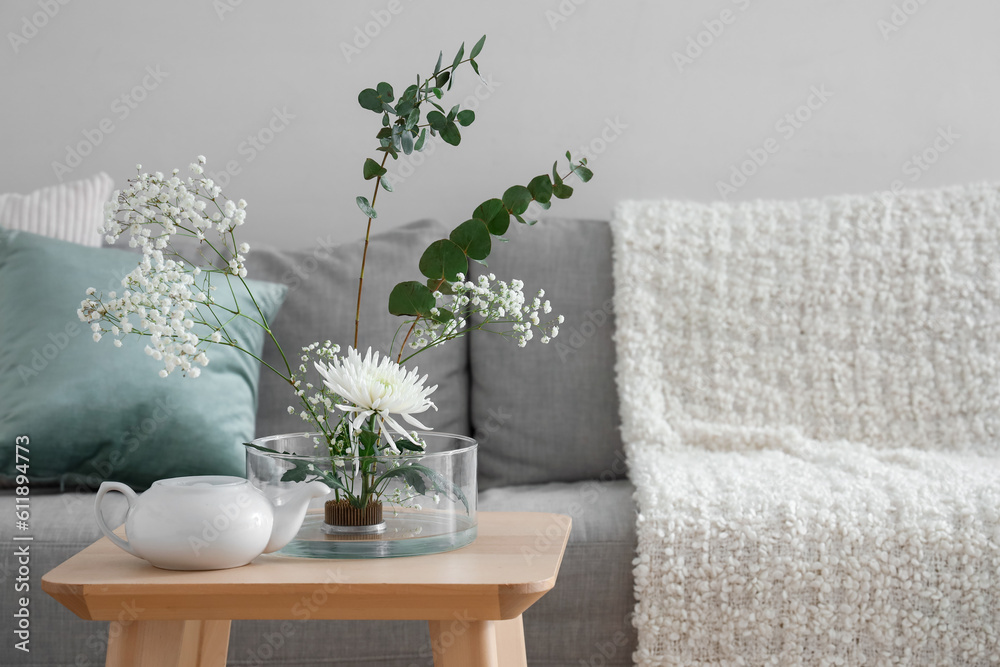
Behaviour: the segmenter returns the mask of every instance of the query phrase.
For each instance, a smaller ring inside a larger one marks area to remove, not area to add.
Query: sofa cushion
[[[493,271],[501,280],[520,279],[525,283],[525,295],[530,299],[542,287],[555,312],[565,316],[559,335],[546,346],[533,339],[523,350],[509,339],[477,333],[469,337],[472,381],[471,415],[474,435],[480,442],[479,464],[481,488],[555,481],[573,481],[623,475],[617,398],[614,382],[613,321],[610,230],[607,222],[572,220],[548,220],[531,227],[513,225],[508,232],[509,242],[490,256],[488,269],[474,262],[471,271],[474,277]]]
[[[93,247],[101,246],[100,228],[104,215],[104,204],[110,199],[114,185],[113,179],[105,173],[101,172],[88,178],[38,189],[28,194],[0,193],[0,226],[10,229],[29,232]]]
[[[108,478],[143,489],[159,478],[199,474],[242,474],[246,467],[242,443],[253,436],[259,364],[255,359],[230,347],[214,346],[208,351],[210,362],[197,378],[184,378],[178,370],[165,379],[157,375],[162,366],[144,353],[145,342],[136,336],[126,337],[121,350],[114,347],[110,336],[95,344],[89,326],[79,321],[76,314],[88,286],[104,293],[121,288],[120,279],[137,265],[137,254],[112,249],[90,248],[28,233],[0,230],[0,353],[0,440],[12,444],[17,436],[30,437],[30,472],[33,482],[93,487]],[[260,354],[264,331],[241,317],[226,327],[245,349]],[[284,286],[251,281],[251,288],[266,317],[271,318],[278,309],[285,292]],[[8,481],[15,476],[15,450],[10,446],[0,449],[0,477]],[[215,298],[222,305],[252,312],[253,305],[244,291],[235,302],[230,292],[220,289]]]
[[[301,347],[313,342],[329,340],[340,345],[344,353],[353,342],[355,313],[363,241],[338,244],[332,232],[305,249],[289,251],[252,247],[246,261],[250,277],[284,284],[290,289],[281,311],[272,322],[272,330],[293,364],[297,366]],[[387,309],[388,294],[397,282],[419,278],[418,264],[419,254],[426,246],[446,233],[446,228],[438,222],[419,221],[406,226],[372,236],[368,251],[360,322],[359,347],[387,351],[403,319],[390,315]],[[421,414],[421,421],[435,430],[463,434],[469,434],[468,403],[468,340],[464,338],[418,354],[407,365],[429,375],[427,385],[439,385],[431,397],[438,409]],[[262,375],[256,432],[260,436],[308,430],[308,424],[286,410],[294,398],[289,386],[276,375],[265,371]],[[264,362],[276,367],[283,367],[282,358],[269,340],[264,348]]]

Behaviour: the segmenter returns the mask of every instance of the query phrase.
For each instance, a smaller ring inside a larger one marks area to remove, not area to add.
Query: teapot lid
[[[162,486],[174,488],[182,488],[196,490],[200,489],[205,490],[214,490],[222,488],[230,488],[248,484],[247,480],[243,478],[233,476],[213,475],[202,475],[200,476],[191,476],[161,479],[153,483],[153,486]]]

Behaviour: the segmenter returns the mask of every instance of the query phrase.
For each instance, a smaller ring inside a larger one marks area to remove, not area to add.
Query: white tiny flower
[[[100,341],[102,337],[101,333],[97,332],[96,331],[93,335],[93,339],[96,343]]]

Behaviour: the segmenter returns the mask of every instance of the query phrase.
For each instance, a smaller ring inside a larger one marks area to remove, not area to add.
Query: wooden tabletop
[[[90,620],[119,620],[124,614],[135,620],[287,619],[398,619],[453,620],[457,611],[477,620],[503,620],[515,618],[554,586],[571,527],[570,516],[527,512],[513,513],[485,512],[478,513],[478,536],[473,544],[451,552],[424,556],[346,560],[294,558],[273,554],[260,556],[247,566],[224,570],[188,572],[162,570],[128,554],[104,537],[43,576],[41,588],[82,618]]]

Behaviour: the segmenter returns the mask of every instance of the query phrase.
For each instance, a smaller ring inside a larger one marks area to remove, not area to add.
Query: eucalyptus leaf
[[[534,199],[540,204],[547,204],[552,196],[552,183],[547,175],[540,175],[531,180],[527,187]]]
[[[380,82],[377,86],[377,93],[383,102],[391,103],[394,99],[392,86],[386,82]]]
[[[502,200],[494,198],[486,201],[476,208],[472,217],[483,221],[492,235],[503,235],[509,227],[510,215],[506,209]]]
[[[420,117],[420,112],[419,108],[415,108],[406,116],[405,127],[408,130],[412,129],[419,123]]]
[[[458,146],[461,141],[461,135],[457,125],[453,122],[448,122],[441,131],[442,139],[447,143],[453,146]]]
[[[416,142],[415,146],[415,150],[419,152],[423,149],[425,143],[427,131],[426,128],[423,128],[420,133],[419,137]]]
[[[460,48],[453,61],[452,66],[453,71],[461,62],[465,52],[464,45],[464,41],[460,47]]]
[[[469,258],[476,260],[482,260],[489,256],[491,249],[491,235],[486,223],[482,220],[474,218],[464,222],[452,231],[449,237],[451,241],[461,248]]]
[[[427,279],[427,286],[432,292],[437,291],[441,292],[444,295],[454,295],[454,291],[451,289],[451,285],[449,282],[438,279]]]
[[[364,164],[363,171],[364,180],[369,180],[373,178],[380,177],[386,174],[388,171],[377,162],[371,158],[367,158]]]
[[[357,204],[360,210],[367,216],[371,218],[377,218],[377,214],[366,197],[362,196],[358,196],[356,199]]]
[[[468,126],[472,124],[475,119],[475,115],[474,111],[470,110],[463,110],[458,112],[456,118],[460,125],[464,126]]]
[[[400,282],[393,288],[389,296],[388,307],[390,314],[398,316],[414,316],[429,317],[431,309],[436,306],[436,301],[430,289],[422,283],[414,281]]]
[[[592,171],[588,168],[584,166],[575,166],[572,171],[579,177],[581,181],[585,183],[591,180],[593,176]]]
[[[378,113],[382,113],[382,101],[379,97],[378,93],[375,89],[367,88],[359,93],[358,100],[360,105],[364,108]]]
[[[440,131],[446,126],[448,122],[445,116],[441,112],[434,110],[436,111],[431,111],[427,114],[426,118],[431,128]]]
[[[486,39],[486,35],[483,35],[477,42],[472,49],[470,53],[470,59],[474,59],[482,50],[484,46]]]
[[[436,322],[441,323],[446,323],[450,321],[455,319],[454,313],[447,309],[439,308],[437,314],[432,315],[432,319]]]
[[[390,182],[385,178],[383,176],[380,180],[381,187],[388,192],[394,192]]]
[[[433,75],[436,76],[440,72],[441,68],[442,61],[443,55],[443,50],[439,54],[436,64],[434,68]]]
[[[553,186],[553,196],[558,199],[566,199],[570,197],[573,193],[573,188],[562,183]]]
[[[465,252],[457,245],[449,239],[444,239],[434,242],[425,250],[419,261],[419,271],[428,278],[443,279],[449,282],[455,281],[459,273],[468,274],[468,262]]]
[[[520,215],[526,211],[532,199],[532,193],[524,186],[516,185],[507,189],[504,193],[502,199],[505,208],[513,215]]]
[[[405,131],[400,137],[401,145],[402,150],[404,154],[408,155],[412,153],[414,148],[414,144],[413,135],[409,131]]]

